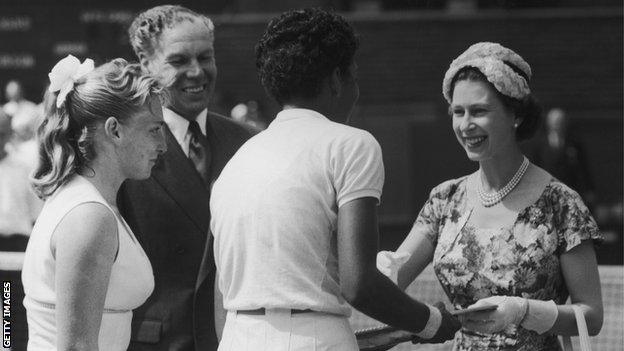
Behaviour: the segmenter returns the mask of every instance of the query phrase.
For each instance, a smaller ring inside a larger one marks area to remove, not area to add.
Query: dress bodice
[[[65,215],[80,204],[91,202],[101,203],[111,210],[117,221],[118,239],[118,251],[111,270],[105,301],[99,336],[99,350],[126,350],[130,339],[130,327],[132,316],[132,310],[141,305],[152,292],[154,285],[153,273],[149,260],[132,232],[123,219],[103,198],[92,184],[85,177],[76,176],[59,188],[46,202],[32,232],[25,255],[22,277],[25,293],[24,306],[26,307],[29,330],[28,351],[56,350],[55,306],[56,302],[55,275],[56,269],[55,260],[50,248],[50,241],[52,234]]]
[[[560,255],[588,239],[601,240],[597,225],[577,193],[555,179],[551,180],[536,201],[520,211],[512,224],[501,228],[481,228],[471,225],[469,221],[472,209],[466,195],[466,177],[444,183],[434,189],[416,221],[418,225],[428,226],[427,236],[436,246],[433,263],[435,273],[455,308],[464,308],[483,298],[496,295],[517,296],[541,300],[553,300],[558,304],[564,304],[568,296],[560,265]],[[521,327],[513,326],[500,333],[482,334],[463,329],[456,338],[455,350],[558,350],[559,346],[555,335],[546,333],[541,335]]]

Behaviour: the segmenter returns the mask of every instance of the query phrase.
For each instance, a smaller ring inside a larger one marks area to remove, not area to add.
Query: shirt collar
[[[171,132],[178,142],[179,144],[183,144],[184,139],[188,132],[189,121],[175,112],[163,106],[163,118],[165,122],[168,126]],[[195,119],[199,125],[202,134],[206,135],[206,131],[207,109],[204,109],[197,115]]]
[[[302,118],[318,118],[329,121],[329,119],[320,113],[313,110],[300,108],[294,108],[290,109],[286,109],[279,112],[273,122],[282,122],[295,119]]]

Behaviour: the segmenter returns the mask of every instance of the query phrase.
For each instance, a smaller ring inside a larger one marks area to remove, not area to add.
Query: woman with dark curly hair
[[[132,231],[118,212],[116,202],[117,191],[125,179],[147,179],[160,154],[167,150],[162,129],[164,124],[159,96],[160,88],[154,79],[142,73],[140,66],[118,58],[95,69],[90,58],[83,63],[71,55],[59,62],[51,71],[49,92],[46,96],[46,114],[38,130],[39,164],[34,174],[33,184],[36,191],[46,202],[36,222],[27,247],[22,272],[29,334],[28,351],[54,350],[125,351],[130,343],[132,310],[144,303],[153,290],[154,279],[150,262]]]
[[[453,129],[458,141],[470,160],[478,162],[480,169],[469,175],[444,182],[434,188],[405,240],[396,252],[381,252],[378,257],[379,268],[387,274],[397,276],[399,287],[406,288],[432,260],[435,273],[455,308],[496,305],[494,310],[466,314],[462,319],[463,328],[456,336],[454,350],[561,350],[556,335],[576,335],[575,309],[584,314],[590,334],[597,334],[601,327],[603,315],[600,287],[594,244],[602,239],[594,220],[578,194],[540,168],[530,163],[520,150],[519,141],[531,137],[537,129],[541,110],[529,88],[532,72],[527,62],[515,52],[496,43],[482,42],[473,45],[451,63],[443,82],[443,95],[449,103]],[[573,305],[564,305],[569,295]]]
[[[368,132],[344,125],[358,97],[357,68],[354,57],[359,44],[351,26],[340,16],[316,8],[287,12],[271,21],[256,48],[256,65],[265,90],[284,108],[266,130],[251,138],[232,158],[214,185],[211,200],[211,228],[215,238],[214,246],[219,285],[228,315],[219,350],[358,350],[356,341],[348,321],[351,310],[348,304],[381,321],[415,333],[430,342],[442,342],[453,337],[460,323],[446,311],[411,299],[375,268],[375,256],[378,245],[377,207],[381,195],[384,175],[380,145]]]

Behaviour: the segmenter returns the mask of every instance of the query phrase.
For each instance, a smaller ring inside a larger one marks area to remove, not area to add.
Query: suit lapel
[[[209,112],[206,119],[206,134],[210,147],[211,156],[210,173],[210,189],[227,161],[227,158],[223,151],[224,151],[219,137],[215,130],[216,126],[211,123],[211,117]],[[215,269],[213,250],[213,237],[208,224],[208,237],[206,243],[204,252],[198,273],[195,289],[199,290],[202,285],[211,271]]]
[[[220,138],[219,127],[216,123],[212,123],[212,119],[209,113],[206,120],[206,134],[210,145],[212,158],[210,167],[211,177],[211,185],[212,185],[231,156],[226,152],[228,148],[224,145],[224,141]]]
[[[230,133],[226,130],[219,123],[218,117],[214,117],[208,112],[206,123],[206,134],[210,145],[212,157],[210,169],[211,171],[211,187],[214,182],[235,151],[238,149],[234,141],[229,139]],[[215,267],[213,251],[213,236],[209,229],[208,233],[209,237],[206,243],[205,250],[198,274],[198,278],[196,282],[196,290],[198,290]]]
[[[163,155],[161,160],[154,168],[152,176],[179,205],[195,224],[200,232],[207,234],[209,227],[209,193],[203,184],[201,179],[190,160],[186,156],[170,131],[168,127],[165,130],[167,141],[168,151]]]

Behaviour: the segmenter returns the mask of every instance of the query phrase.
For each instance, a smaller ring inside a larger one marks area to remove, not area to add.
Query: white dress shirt
[[[173,111],[167,108],[163,107],[163,119],[168,126],[171,132],[187,157],[189,156],[189,146],[191,138],[191,134],[189,130],[189,121]],[[204,109],[197,115],[195,119],[199,125],[201,131],[204,136],[206,136],[207,109]]]

